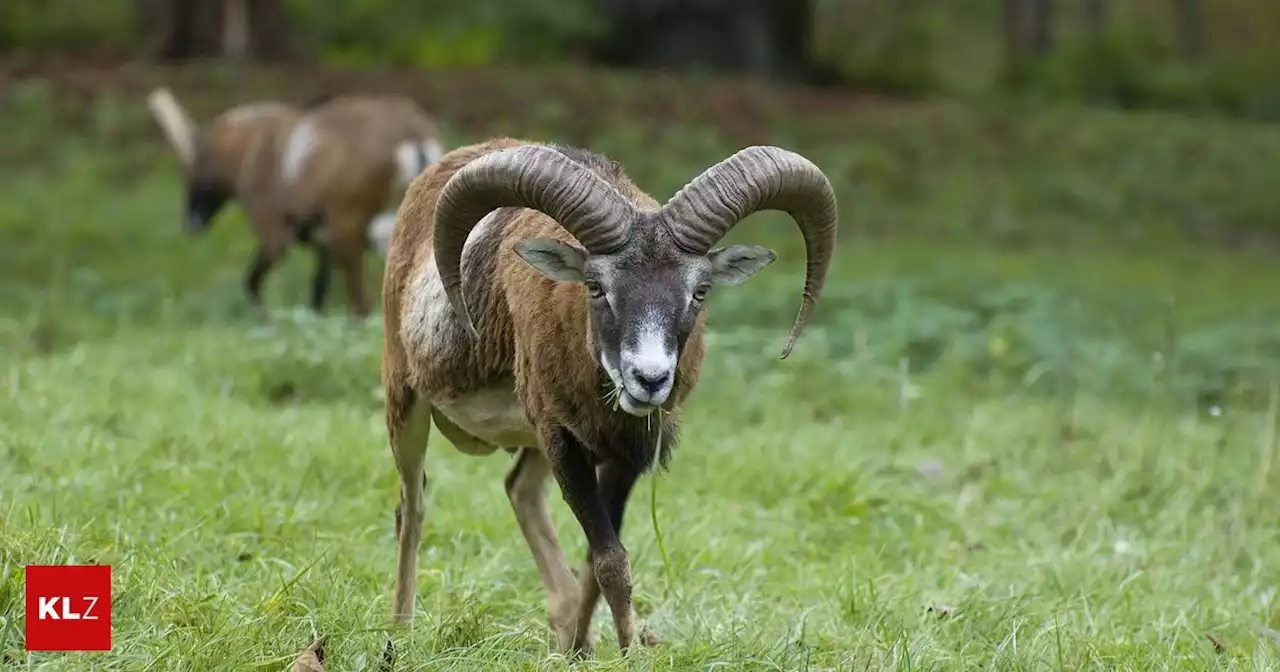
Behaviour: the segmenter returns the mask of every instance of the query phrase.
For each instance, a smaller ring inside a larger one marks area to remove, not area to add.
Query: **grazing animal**
[[[259,245],[244,277],[244,288],[254,306],[261,309],[263,280],[295,241],[311,246],[317,258],[312,282],[311,305],[317,311],[323,309],[335,260],[344,274],[351,311],[360,317],[370,312],[362,277],[363,252],[369,247],[384,250],[389,231],[369,226],[390,199],[443,153],[435,122],[410,100],[398,97],[353,95],[323,99],[305,108],[277,102],[247,103],[217,115],[204,129],[198,127],[166,88],[151,92],[148,106],[180,160],[186,176],[186,226],[193,234],[206,231],[222,208],[234,198],[243,206]]]
[[[611,610],[620,648],[626,650],[636,638],[628,558],[619,535],[628,495],[639,477],[656,463],[665,465],[676,442],[681,406],[698,381],[704,353],[705,305],[711,286],[740,284],[776,259],[773,250],[754,246],[712,247],[742,219],[761,209],[790,213],[806,241],[807,267],[801,306],[782,356],[788,356],[821,292],[836,242],[837,202],[824,172],[800,155],[775,147],[749,147],[708,168],[662,205],[638,188],[615,161],[580,149],[501,138],[452,150],[412,183],[398,209],[383,282],[384,331],[383,378],[387,432],[402,486],[395,516],[398,546],[392,616],[411,621],[423,517],[424,457],[432,423],[464,454],[487,455],[501,448],[517,456],[505,479],[506,491],[548,594],[548,616],[561,651],[589,652],[589,620],[602,593]],[[545,482],[552,476],[585,534],[590,551],[577,580],[567,567],[545,504]]]

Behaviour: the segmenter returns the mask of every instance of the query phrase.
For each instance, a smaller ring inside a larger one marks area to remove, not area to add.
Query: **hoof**
[[[646,629],[635,637],[630,646],[626,647],[620,647],[620,653],[624,655],[630,654],[632,650],[642,647],[647,648],[657,647],[660,643],[660,639],[658,634],[655,630]]]
[[[394,609],[391,610],[391,617],[392,627],[399,628],[406,628],[412,625],[415,617],[413,606],[407,608],[407,612],[400,612]]]
[[[586,640],[580,643],[570,644],[565,652],[566,657],[571,660],[580,661],[590,657],[593,654],[594,646],[589,635]]]
[[[275,321],[269,309],[262,303],[252,305],[252,311],[255,317],[261,324],[269,326],[274,325]]]
[[[384,648],[378,669],[382,672],[392,672],[394,668],[396,654],[392,640],[388,639]]]

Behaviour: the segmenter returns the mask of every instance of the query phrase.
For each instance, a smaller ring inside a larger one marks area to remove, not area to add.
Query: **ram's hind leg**
[[[573,646],[578,625],[575,621],[580,601],[577,584],[567,564],[548,511],[546,497],[546,484],[550,475],[550,465],[545,456],[537,449],[526,447],[520,449],[513,466],[505,478],[506,490],[521,530],[531,551],[541,579],[547,591],[548,617],[556,634],[559,651],[568,651]]]
[[[363,318],[369,314],[370,309],[364,286],[363,271],[363,241],[349,243],[338,252],[338,262],[344,275],[345,285],[351,312],[356,318]]]
[[[431,406],[417,397],[411,390],[406,389],[395,393],[390,389],[386,403],[386,418],[390,441],[401,483],[401,497],[396,512],[397,559],[393,603],[393,618],[403,623],[413,620],[415,585],[424,516],[423,492],[425,483],[424,459],[431,427]]]
[[[312,279],[311,303],[313,311],[318,313],[322,312],[329,290],[332,267],[331,253],[322,246],[315,246],[314,250],[315,256],[315,268]]]
[[[331,205],[327,208],[325,221],[327,237],[323,244],[327,246],[343,276],[350,315],[360,321],[370,313],[370,306],[364,285],[363,270],[363,255],[368,245],[367,238],[368,223],[376,213],[376,209],[371,210],[362,203],[347,202]]]
[[[286,246],[269,241],[260,245],[244,274],[243,281],[244,290],[254,311],[266,320],[269,316],[262,297],[264,283],[268,274],[276,264],[282,260]]]

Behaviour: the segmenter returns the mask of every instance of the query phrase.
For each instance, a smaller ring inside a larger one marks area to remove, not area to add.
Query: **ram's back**
[[[300,119],[291,133],[284,172],[293,190],[291,208],[299,212],[306,211],[322,202],[331,207],[380,208],[392,193],[402,170],[398,164],[397,152],[403,143],[424,143],[429,140],[438,145],[438,131],[434,120],[409,99],[368,96],[344,96],[329,101],[309,111]]]

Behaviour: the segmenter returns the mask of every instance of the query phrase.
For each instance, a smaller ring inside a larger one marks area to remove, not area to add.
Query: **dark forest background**
[[[1122,106],[1223,113],[1270,121],[1280,117],[1280,3],[1262,0],[730,0],[350,0],[11,0],[0,5],[0,50],[20,57],[51,53],[112,58],[145,56],[177,60],[227,56],[263,61],[294,61],[329,67],[453,67],[580,62],[622,66],[696,68],[751,72],[796,82],[908,95],[983,96],[1017,94]]]

